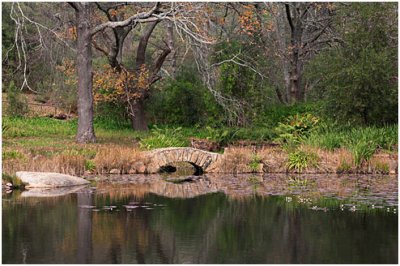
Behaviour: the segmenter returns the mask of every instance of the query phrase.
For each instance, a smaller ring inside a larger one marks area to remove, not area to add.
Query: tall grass
[[[325,126],[312,134],[309,138],[305,140],[305,143],[312,146],[332,150],[340,148],[346,148],[352,150],[354,150],[363,145],[371,147],[374,151],[378,149],[393,151],[398,141],[398,129],[397,125],[393,125],[382,127],[371,126],[369,127],[338,128],[333,125],[329,126]]]
[[[299,172],[301,172],[306,169],[310,167],[317,167],[318,162],[319,158],[317,154],[308,151],[302,150],[301,151],[300,149],[288,154],[288,158],[286,166],[287,166],[288,170],[295,170]]]

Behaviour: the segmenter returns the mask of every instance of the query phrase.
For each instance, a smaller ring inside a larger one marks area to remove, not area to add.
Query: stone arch
[[[220,154],[210,152],[188,147],[182,148],[166,148],[153,150],[150,155],[152,168],[150,172],[159,172],[161,167],[170,165],[176,162],[187,162],[191,164],[195,167],[198,172],[206,172],[207,168],[213,163],[219,159]]]

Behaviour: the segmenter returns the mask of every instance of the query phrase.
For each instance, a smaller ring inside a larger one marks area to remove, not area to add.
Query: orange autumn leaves
[[[108,64],[103,64],[99,70],[95,70],[93,74],[93,85],[94,99],[95,103],[102,102],[123,101],[127,99],[133,99],[141,97],[144,90],[149,89],[149,72],[145,65],[142,65],[137,75],[130,71],[125,70],[117,71],[109,66]],[[62,64],[56,68],[66,76],[65,83],[72,86],[76,86],[77,82],[74,60],[64,59]]]
[[[239,21],[241,26],[241,30],[245,33],[249,35],[251,35],[258,31],[260,27],[260,23],[257,18],[257,16],[255,12],[254,7],[250,6],[244,6],[244,10],[240,16],[239,17]]]

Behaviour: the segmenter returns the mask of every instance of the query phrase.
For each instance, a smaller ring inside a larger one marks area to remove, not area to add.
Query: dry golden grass
[[[42,156],[38,155],[34,157],[28,157],[24,159],[20,160],[11,160],[3,161],[3,172],[10,175],[14,175],[18,171],[29,171],[50,172],[54,172],[75,175],[83,175],[85,168],[85,157],[82,155],[72,155],[58,154],[51,157]]]
[[[93,161],[95,165],[97,173],[101,174],[105,173],[109,173],[111,169],[116,169],[120,170],[120,173],[127,173],[131,170],[131,166],[137,161],[144,159],[144,155],[138,149],[127,147],[117,147],[107,147],[99,149]]]
[[[370,160],[369,162],[369,166],[370,166],[372,171],[376,173],[381,173],[385,174],[392,173],[397,173],[398,169],[398,158],[397,154],[388,154],[380,152],[379,152],[375,154],[374,154]]]
[[[11,149],[3,150],[3,157],[6,152],[15,151],[23,155],[16,158],[3,159],[2,168],[2,172],[13,176],[18,171],[28,171],[55,172],[80,176],[84,175],[86,170],[91,170],[97,173],[108,173],[112,169],[117,169],[122,173],[127,173],[135,162],[141,160],[144,164],[146,160],[139,150],[132,147],[124,147],[117,145],[98,145],[73,145],[62,148],[48,147],[38,147],[25,149],[18,147]],[[88,164],[91,160],[94,164],[96,169],[87,169]]]
[[[230,147],[226,148],[222,157],[221,161],[218,162],[218,168],[221,172],[228,173],[239,173],[252,172],[249,166],[252,159],[252,151],[250,148],[238,147]]]
[[[263,162],[265,166],[266,167],[264,167],[267,172],[275,173],[280,172],[286,172],[286,166],[285,164],[287,160],[287,153],[283,151],[280,147],[264,147],[257,152],[258,155]]]

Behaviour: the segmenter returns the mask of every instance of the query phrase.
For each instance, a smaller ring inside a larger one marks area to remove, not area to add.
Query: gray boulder
[[[26,183],[26,188],[48,188],[63,187],[83,185],[89,184],[90,182],[81,178],[69,175],[62,174],[58,173],[42,172],[30,172],[20,171],[16,172],[16,176],[22,180],[22,182]]]

